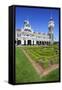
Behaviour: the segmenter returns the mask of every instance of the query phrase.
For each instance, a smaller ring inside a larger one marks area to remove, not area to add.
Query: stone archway
[[[36,44],[39,45],[39,41],[36,41]]]
[[[44,41],[42,41],[42,45],[44,45]]]
[[[17,40],[17,45],[21,45],[21,40]]]
[[[27,45],[31,45],[31,40],[28,40],[27,43]]]

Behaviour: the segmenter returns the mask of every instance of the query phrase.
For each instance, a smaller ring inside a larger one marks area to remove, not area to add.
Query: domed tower
[[[54,21],[52,17],[51,17],[48,23],[48,27],[49,31],[48,33],[51,41],[50,42],[52,45],[54,41],[54,36],[53,32],[54,28]]]
[[[31,30],[31,25],[30,25],[28,20],[24,20],[24,31],[30,31],[31,32],[32,28]]]

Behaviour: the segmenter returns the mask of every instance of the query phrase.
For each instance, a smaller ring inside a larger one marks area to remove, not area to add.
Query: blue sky
[[[29,20],[29,21],[34,32],[42,32],[47,33],[48,31],[48,22],[51,16],[53,17],[55,23],[54,32],[54,37],[57,42],[59,39],[59,9],[52,9],[38,8],[33,8],[21,7],[23,8],[19,7],[16,7],[16,29],[20,29],[23,28],[24,20],[27,20],[25,19]]]

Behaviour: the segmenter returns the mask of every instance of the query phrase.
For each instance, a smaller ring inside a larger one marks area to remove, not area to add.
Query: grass
[[[35,70],[32,65],[29,61],[28,59],[24,54],[22,50],[23,49],[29,54],[32,59],[40,63],[40,64],[44,64],[43,65],[46,69],[49,65],[49,61],[51,60],[51,63],[58,63],[59,59],[58,56],[59,58],[59,50],[57,46],[55,45],[53,45],[52,49],[51,46],[45,47],[41,46],[43,47],[39,46],[40,47],[34,46],[35,47],[31,46],[25,47],[20,48],[22,47],[16,47],[16,83],[23,83],[34,82],[38,82],[42,81],[40,82],[49,81],[58,81],[59,77],[59,69],[57,69],[53,71],[46,76],[40,77],[40,75],[38,75],[38,74]]]
[[[51,72],[46,76],[44,76],[41,78],[43,82],[44,81],[59,81],[59,69],[57,69]]]
[[[37,73],[34,68],[33,68],[31,64],[27,58],[22,51],[21,48],[17,47],[16,50],[16,82],[19,83],[33,82],[38,82],[40,79],[39,75]]]
[[[27,47],[23,47],[25,51],[29,54],[32,59],[42,64],[44,67],[45,68],[49,67],[49,64],[55,64],[59,63],[59,50],[57,45],[54,45],[52,46],[45,47],[41,46],[36,46],[32,47],[34,46],[30,47],[32,46]]]

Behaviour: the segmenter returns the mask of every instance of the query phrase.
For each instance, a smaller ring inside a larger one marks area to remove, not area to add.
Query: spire
[[[51,15],[50,21],[53,21],[53,17]]]
[[[52,16],[53,12],[52,14],[52,9],[49,9],[50,15],[50,20],[53,20],[53,14]]]

